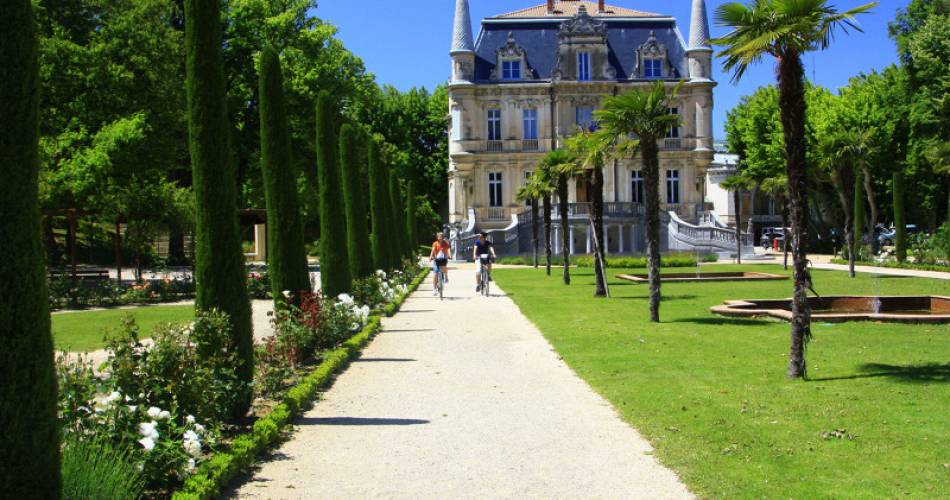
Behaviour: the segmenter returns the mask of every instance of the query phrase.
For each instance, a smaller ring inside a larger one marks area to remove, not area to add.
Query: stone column
[[[588,254],[592,253],[592,242],[591,227],[588,223],[588,225],[586,225],[586,253]]]
[[[618,253],[622,254],[624,251],[624,228],[622,224],[618,226],[618,238],[619,240]]]
[[[574,229],[572,225],[568,225],[569,245],[569,250],[571,254],[572,255],[576,254],[575,249],[574,233]]]

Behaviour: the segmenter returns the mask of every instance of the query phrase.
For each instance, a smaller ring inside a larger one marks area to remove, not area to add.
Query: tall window
[[[590,52],[579,52],[577,55],[577,67],[578,81],[591,81],[590,62]]]
[[[502,207],[502,172],[489,172],[489,207]]]
[[[680,204],[680,179],[678,170],[666,170],[667,184],[667,204]]]
[[[644,59],[644,74],[645,78],[658,78],[662,77],[662,59]]]
[[[537,109],[533,108],[523,109],[523,139],[528,140],[535,140],[538,138],[537,121]]]
[[[451,113],[452,125],[452,140],[461,140],[462,136],[461,108],[453,108]]]
[[[594,124],[593,111],[593,107],[577,107],[575,114],[576,125],[583,130],[591,130]]]
[[[508,60],[502,62],[502,80],[521,80],[521,70],[520,61],[516,60]]]
[[[631,170],[631,202],[636,203],[644,203],[644,184],[641,170]]]
[[[679,138],[679,126],[672,126],[667,133],[667,138]],[[670,114],[674,115],[678,115],[678,108],[669,108]]]
[[[501,140],[501,109],[488,109],[488,140],[493,141]]]

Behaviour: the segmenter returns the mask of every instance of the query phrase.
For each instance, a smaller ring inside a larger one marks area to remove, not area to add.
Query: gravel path
[[[675,475],[652,458],[650,445],[561,361],[542,335],[496,287],[492,297],[475,297],[472,266],[451,269],[445,302],[433,297],[428,282],[405,303],[400,313],[384,322],[384,330],[314,408],[299,419],[295,433],[275,454],[229,496],[239,498],[687,498],[693,497]]]

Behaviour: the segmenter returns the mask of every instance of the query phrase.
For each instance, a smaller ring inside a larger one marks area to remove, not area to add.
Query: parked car
[[[877,235],[879,246],[892,246],[895,244],[896,236],[896,228],[892,227],[882,231]],[[906,234],[909,236],[920,232],[919,228],[914,224],[906,224]]]

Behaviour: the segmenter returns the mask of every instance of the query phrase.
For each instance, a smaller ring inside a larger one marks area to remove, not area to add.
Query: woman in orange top
[[[444,233],[438,232],[436,241],[433,243],[430,255],[430,259],[433,263],[433,271],[441,270],[445,278],[448,283],[447,264],[451,248],[449,242],[444,237]],[[433,272],[433,295],[438,295],[438,272]]]

